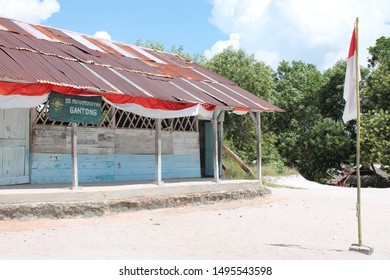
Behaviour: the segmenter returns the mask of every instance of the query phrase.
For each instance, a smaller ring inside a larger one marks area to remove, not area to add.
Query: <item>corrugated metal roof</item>
[[[0,18],[0,80],[28,83],[47,83],[91,90],[97,92],[107,92],[144,97],[151,97],[162,100],[214,105],[228,109],[242,108],[257,111],[282,111],[281,109],[239,87],[233,82],[195,63],[186,60],[178,55],[107,40],[72,32],[39,25],[28,24],[5,18]]]

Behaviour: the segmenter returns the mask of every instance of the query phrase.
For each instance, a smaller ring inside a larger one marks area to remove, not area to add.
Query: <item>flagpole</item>
[[[356,205],[358,224],[358,245],[362,247],[362,241],[361,218],[361,186],[360,163],[360,132],[361,128],[360,107],[360,101],[359,78],[359,58],[359,46],[358,42],[359,38],[358,27],[358,18],[356,18],[355,29],[356,35],[356,52],[355,56],[356,62],[355,60],[356,85],[357,119],[357,137],[356,154],[357,176],[357,207]]]
[[[355,29],[356,42],[355,65],[356,84],[355,89],[356,87],[357,123],[357,140],[356,149],[357,183],[357,195],[356,212],[358,223],[358,244],[352,244],[349,251],[355,251],[371,255],[373,252],[373,248],[366,246],[362,245],[362,236],[361,213],[361,185],[360,162],[360,145],[361,127],[360,104],[359,75],[360,75],[359,62],[358,64],[359,58],[359,46],[358,42],[359,38],[358,27],[359,20],[360,19],[356,18]]]

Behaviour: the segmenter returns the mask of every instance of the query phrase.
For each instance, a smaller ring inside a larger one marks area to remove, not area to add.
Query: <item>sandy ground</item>
[[[16,260],[41,259],[117,259],[138,259],[142,260],[155,259],[221,259],[262,259],[273,260],[284,259],[307,260],[337,260],[344,259],[349,260],[360,259],[367,260],[390,259],[390,189],[362,189],[362,208],[363,244],[375,247],[374,255],[369,256],[348,250],[351,244],[357,242],[356,189],[325,186],[307,181],[299,176],[268,178],[276,183],[298,188],[272,188],[272,197],[237,201],[208,205],[134,212],[94,218],[70,219],[59,220],[5,221],[0,222],[0,259]]]

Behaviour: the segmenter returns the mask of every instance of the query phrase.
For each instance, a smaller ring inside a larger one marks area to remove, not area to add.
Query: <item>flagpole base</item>
[[[71,190],[82,190],[82,187],[81,187],[77,185],[73,185],[68,188]]]
[[[352,244],[349,249],[349,251],[352,251],[365,254],[368,255],[372,255],[374,251],[374,248],[370,247],[364,245]]]

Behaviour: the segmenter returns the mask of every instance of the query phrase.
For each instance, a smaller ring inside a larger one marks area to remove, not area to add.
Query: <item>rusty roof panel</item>
[[[220,102],[219,102],[214,98],[210,96],[200,89],[195,87],[191,84],[191,81],[181,78],[175,78],[170,82],[177,86],[198,98],[202,100],[204,104],[210,104],[222,106],[224,104]]]
[[[182,57],[176,54],[161,51],[149,50],[151,49],[146,49],[146,51],[150,52],[154,52],[156,56],[160,57],[161,60],[164,60],[172,64],[184,67],[186,67],[188,61]]]
[[[179,77],[188,78],[193,80],[197,80],[199,81],[204,80],[204,76],[201,75],[195,72],[192,68],[179,66],[174,64],[165,64],[167,65],[162,65],[160,68],[165,74],[170,75],[175,77]]]
[[[141,60],[127,57],[117,57],[111,56],[113,60],[120,64],[122,68],[129,69],[139,71],[147,73],[151,73],[159,75],[163,75],[164,73],[158,68],[151,66],[150,65],[145,63]]]
[[[227,89],[227,93],[232,92],[236,92],[244,96],[249,100],[256,103],[260,108],[260,110],[276,112],[285,112],[282,109],[274,105],[255,95],[236,85],[229,85],[229,86],[225,88]]]
[[[13,22],[13,20],[6,18],[1,18],[0,16],[0,24],[7,28],[9,31],[13,31],[22,34],[27,34],[27,32],[22,28]]]
[[[44,27],[47,29],[51,32],[56,36],[60,38],[61,41],[65,42],[70,45],[77,48],[83,52],[87,54],[92,54],[96,53],[96,51],[88,48],[84,45],[72,38],[63,31],[58,29],[48,27]]]
[[[101,49],[108,53],[111,53],[115,55],[122,56],[122,54],[113,48],[109,46],[108,45],[103,43],[102,41],[97,38],[88,37],[87,40],[91,42],[95,45],[99,47]]]
[[[31,58],[24,52],[18,50],[12,49],[8,49],[7,48],[6,53],[18,66],[14,68],[11,69],[15,71],[14,74],[17,78],[18,76],[18,80],[22,80],[32,82],[36,82],[39,78],[36,67],[34,67],[35,62],[31,60]]]
[[[0,18],[0,23],[4,28],[0,28],[0,79],[34,83],[50,83],[79,88],[83,88],[98,92],[113,92],[142,97],[151,97],[162,100],[207,104],[225,107],[229,109],[240,108],[263,111],[273,111],[278,112],[282,110],[258,97],[239,87],[233,82],[197,64],[189,61],[175,54],[168,53],[111,41],[76,33],[39,25],[17,24],[10,19]]]
[[[6,31],[2,31],[1,33],[0,31],[1,44],[8,47],[17,48],[27,48],[29,47],[28,44],[23,41],[23,39],[28,36],[25,36]]]
[[[13,53],[8,53],[4,50],[1,48],[0,55],[0,75],[5,78],[7,79],[14,80],[26,81],[30,81],[34,79],[35,78],[28,74],[30,73],[24,73],[26,72],[23,67],[16,62],[14,58],[11,57]],[[25,77],[28,76],[27,78]]]
[[[227,86],[220,83],[210,82],[206,81],[208,82],[202,82],[203,84],[208,86],[208,87],[213,89],[221,94],[226,96],[225,99],[229,98],[233,99],[243,105],[239,107],[255,108],[259,110],[263,109],[259,105],[258,100],[255,100],[246,98],[246,96],[239,92],[234,90],[231,90],[233,86]]]
[[[121,74],[138,86],[144,90],[152,95],[153,97],[165,100],[174,100],[170,94],[169,94],[165,96],[163,95],[166,94],[166,85],[169,80],[170,79],[166,79],[158,77],[152,77],[140,74],[122,71]]]
[[[211,71],[204,67],[195,63],[191,63],[191,67],[192,66],[194,71],[205,77],[204,78],[205,80],[209,80],[213,81],[213,80],[224,84],[231,85],[236,85],[234,82],[216,73]]]
[[[142,91],[132,84],[128,82],[120,76],[126,76],[124,77],[128,78],[125,71],[113,71],[106,67],[102,67],[93,65],[87,65],[90,69],[99,75],[99,76],[104,77],[105,80],[116,87],[120,92],[128,94],[128,95],[144,97],[150,97],[145,94]],[[120,73],[119,74],[119,75],[115,73],[116,72]]]
[[[79,85],[83,85],[84,81],[90,82],[91,86],[101,90],[101,91],[105,91],[109,92],[116,91],[98,77],[96,76],[88,70],[85,66],[89,67],[93,65],[91,65],[75,62],[70,61],[66,61],[66,62],[73,70],[77,72],[79,76],[76,76],[72,78],[76,80],[78,80]]]
[[[194,85],[196,87],[202,90],[208,95],[229,107],[246,107],[245,104],[239,102],[233,97],[231,97],[226,94],[224,94],[210,87],[206,84],[201,81],[190,81],[190,83]]]
[[[54,40],[60,41],[64,43],[67,43],[62,39],[61,38],[61,37],[55,35],[52,31],[48,29],[43,26],[38,25],[34,25],[35,28],[39,30],[47,36]]]
[[[35,53],[16,50],[8,50],[17,63],[23,65],[23,75],[20,77],[24,80],[30,80],[30,82],[35,82],[39,81],[58,84],[62,85],[79,87],[84,88],[94,88],[98,90],[112,91],[111,88],[84,68],[81,63],[72,61],[64,60],[54,57],[49,56],[45,57]]]
[[[160,67],[165,74],[171,75],[175,77],[182,77],[189,78],[195,80],[201,81],[202,80],[206,80],[204,76],[196,72],[193,67],[193,63],[191,63],[179,56],[174,54],[170,54],[165,52],[160,52],[147,49],[144,51],[152,52],[154,56],[158,57],[158,58],[166,63],[166,65],[160,65]]]

